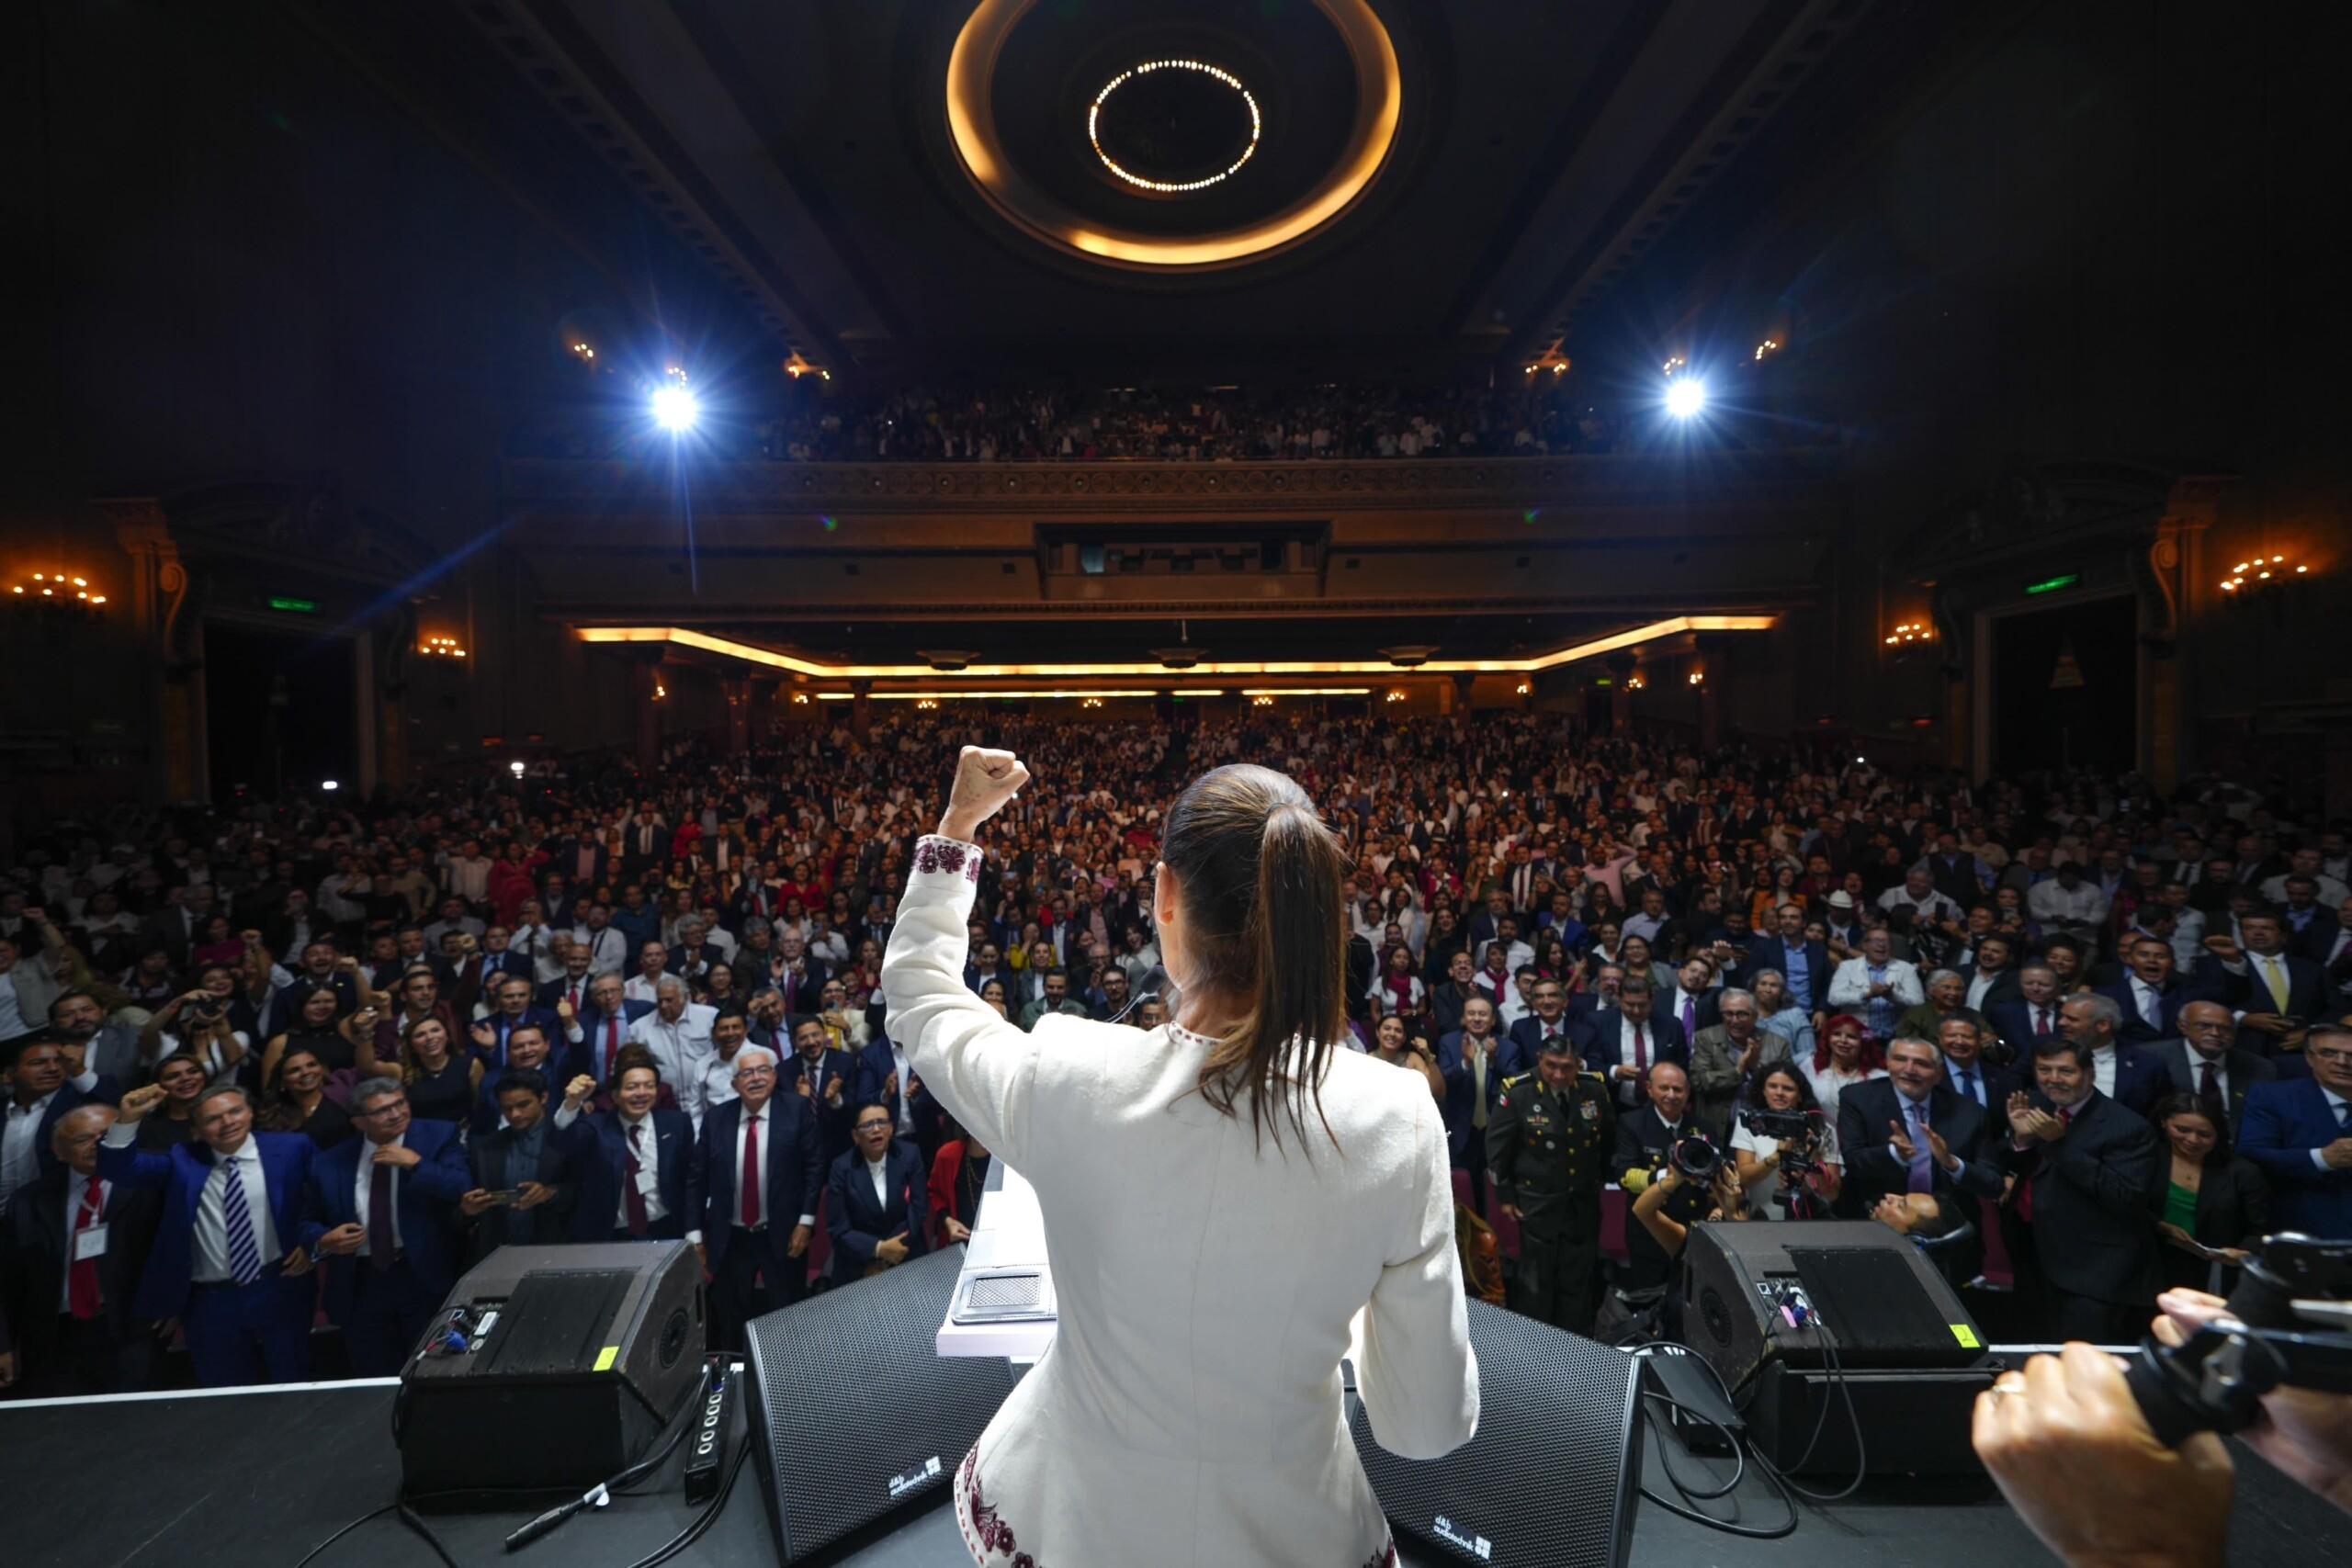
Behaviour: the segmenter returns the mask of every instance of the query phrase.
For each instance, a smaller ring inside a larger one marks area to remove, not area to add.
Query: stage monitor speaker
[[[1481,1410],[1477,1433],[1467,1445],[1434,1461],[1407,1461],[1378,1447],[1360,1400],[1348,1401],[1351,1427],[1373,1489],[1394,1527],[1467,1562],[1525,1568],[1620,1568],[1628,1559],[1638,1497],[1640,1360],[1530,1318],[1473,1301],[1468,1303],[1469,1334],[1479,1365]]]
[[[461,1277],[407,1365],[393,1416],[405,1493],[590,1487],[638,1459],[700,1383],[705,1339],[698,1294],[700,1269],[692,1247],[678,1242],[502,1247]]]
[[[960,1269],[964,1248],[951,1246],[868,1279],[856,1280],[753,1321],[748,1333],[754,1444],[751,1461],[763,1473],[781,1562],[791,1563],[942,1492],[1012,1388],[1011,1368],[1000,1358],[940,1358],[933,1348]]]
[[[1770,1360],[1802,1369],[1823,1369],[1832,1353],[1844,1371],[1962,1369],[1984,1359],[1984,1341],[1970,1314],[1925,1253],[1910,1239],[1876,1221],[1828,1221],[1703,1224],[1693,1227],[1683,1255],[1684,1339],[1712,1364],[1736,1393]]]

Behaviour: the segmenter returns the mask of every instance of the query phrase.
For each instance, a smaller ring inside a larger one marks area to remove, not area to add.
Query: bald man
[[[148,1385],[155,1344],[151,1324],[133,1315],[132,1301],[160,1213],[161,1191],[120,1186],[97,1175],[100,1139],[118,1118],[114,1107],[92,1103],[69,1111],[55,1123],[50,1144],[56,1161],[34,1183],[17,1192],[0,1219],[0,1392],[29,1397],[60,1397],[136,1391]]]
[[[2269,1081],[2278,1076],[2276,1063],[2258,1053],[2235,1046],[2237,1026],[2231,1009],[2212,1000],[2196,1000],[2180,1007],[2177,1021],[2181,1038],[2156,1042],[2143,1048],[2158,1057],[2167,1072],[2173,1090],[2199,1098],[2218,1127],[2225,1119],[2231,1144],[2237,1143],[2247,1091],[2253,1083]]]

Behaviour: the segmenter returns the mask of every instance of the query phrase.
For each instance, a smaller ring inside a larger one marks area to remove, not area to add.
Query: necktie
[[[1957,1075],[1959,1090],[1965,1097],[1981,1104],[1984,1103],[1976,1089],[1976,1076],[1972,1068],[1962,1068]]]
[[[576,1016],[581,1004],[581,993],[579,986],[575,983],[569,988],[567,1000]]]
[[[621,1043],[619,1017],[615,1016],[607,1019],[607,1026],[603,1075],[608,1082],[612,1073],[614,1061]]]
[[[1474,1083],[1474,1104],[1472,1125],[1474,1129],[1483,1130],[1487,1122],[1487,1063],[1486,1052],[1476,1043],[1470,1045],[1472,1069]]]
[[[2266,986],[2273,999],[2275,1010],[2281,1014],[2288,1012],[2289,989],[2286,976],[2279,960],[2276,955],[2267,955],[2262,958]]]
[[[2160,1013],[2161,1004],[2158,993],[2152,987],[2143,985],[2139,987],[2141,998],[2141,1011],[2144,1021],[2153,1029],[2161,1030]]]
[[[1646,1043],[1643,1026],[1638,1022],[1634,1025],[1634,1065],[1639,1077],[1645,1077],[1648,1063]]]
[[[759,1156],[759,1134],[761,1115],[755,1111],[746,1123],[743,1161],[740,1182],[741,1192],[741,1222],[747,1228],[756,1227],[759,1222],[761,1166]]]
[[[97,1258],[74,1259],[70,1266],[68,1283],[70,1314],[78,1320],[88,1321],[96,1316],[102,1303]],[[103,1207],[103,1183],[93,1179],[87,1186],[82,1204],[77,1208],[74,1233],[76,1237],[99,1221]],[[68,1256],[73,1257],[74,1247],[70,1242]]]
[[[1695,1000],[1686,994],[1683,998],[1681,1012],[1681,1023],[1686,1039],[1694,1038],[1697,1032],[1695,1022]]]
[[[2050,1032],[2048,1010],[2043,1007],[2037,1007],[2034,1011],[2034,1032],[2037,1037],[2047,1036]]]
[[[398,1259],[394,1227],[394,1167],[378,1162],[373,1166],[370,1178],[369,1215],[368,1229],[370,1265],[378,1272],[390,1269]]]
[[[224,1222],[232,1278],[240,1286],[250,1286],[261,1279],[262,1265],[254,1229],[237,1159],[222,1160]]]
[[[2201,1065],[2198,1094],[2209,1118],[2217,1129],[2227,1130],[2226,1105],[2215,1063],[2207,1059]]]
[[[1928,1136],[1924,1105],[1918,1102],[1906,1100],[1913,1153],[1910,1160],[1906,1191],[1913,1193],[1928,1193],[1933,1190],[1933,1157]]]
[[[642,1148],[643,1122],[630,1127],[625,1175],[625,1196],[628,1228],[632,1237],[641,1239],[647,1235],[650,1223],[645,1199],[638,1181]],[[755,1168],[754,1163],[747,1158],[747,1168]]]

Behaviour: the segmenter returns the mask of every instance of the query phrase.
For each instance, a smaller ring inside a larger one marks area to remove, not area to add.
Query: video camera
[[[1819,1153],[1827,1124],[1823,1112],[1817,1109],[1784,1111],[1752,1108],[1739,1112],[1740,1122],[1754,1137],[1773,1139],[1777,1142],[1781,1171],[1793,1176],[1819,1169]]]
[[[1666,1149],[1651,1151],[1648,1167],[1627,1169],[1622,1179],[1623,1190],[1631,1197],[1645,1190],[1661,1171],[1669,1166],[1685,1180],[1702,1189],[1711,1181],[1723,1156],[1713,1143],[1702,1134],[1694,1132],[1685,1134]]]
[[[2326,1393],[2352,1393],[2352,1240],[2321,1239],[2289,1231],[2265,1238],[2227,1301],[2231,1315],[2202,1325],[2177,1348],[2146,1337],[2138,1359],[2127,1368],[2126,1380],[2154,1435],[2170,1447],[2197,1431],[2236,1432],[2251,1427],[2261,1416],[2260,1397],[2282,1384]]]

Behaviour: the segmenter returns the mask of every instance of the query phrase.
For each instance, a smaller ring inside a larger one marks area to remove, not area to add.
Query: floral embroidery
[[[919,841],[915,855],[915,867],[921,873],[944,873],[950,875],[961,874],[977,883],[981,858],[963,844],[933,836],[926,836]]]
[[[1397,1559],[1393,1538],[1366,1560],[1363,1568],[1397,1568]]]
[[[1030,1552],[1018,1551],[1013,1529],[995,1509],[985,1502],[977,1472],[977,1444],[967,1455],[959,1471],[958,1486],[968,1501],[969,1524],[963,1528],[967,1546],[978,1559],[985,1552],[1001,1553],[1009,1560],[1010,1568],[1039,1568]]]

